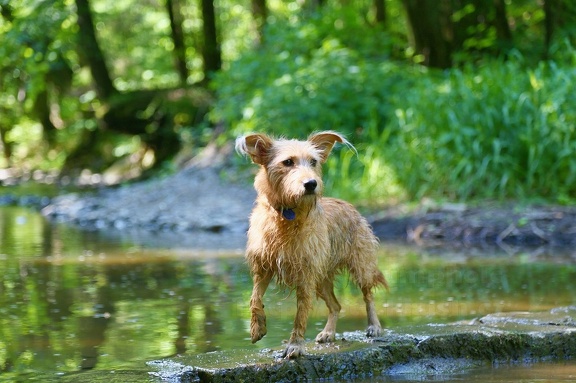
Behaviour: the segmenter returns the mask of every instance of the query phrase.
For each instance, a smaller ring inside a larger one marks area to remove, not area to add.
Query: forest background
[[[95,182],[115,183],[150,174],[158,176],[175,170],[209,144],[228,144],[238,135],[252,130],[303,138],[313,131],[331,129],[345,133],[358,151],[338,150],[325,167],[330,194],[367,206],[428,198],[448,200],[508,199],[570,204],[576,195],[576,3],[569,0],[307,0],[288,1],[272,0],[0,0],[0,182],[23,179],[64,183],[85,179]]]

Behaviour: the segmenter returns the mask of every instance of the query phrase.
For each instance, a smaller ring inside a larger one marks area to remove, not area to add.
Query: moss
[[[149,373],[145,371],[126,370],[116,371],[106,371],[97,370],[93,371],[88,371],[68,374],[60,378],[58,381],[65,383],[69,382],[72,383],[138,383],[151,381],[151,377]]]
[[[528,346],[528,335],[522,334],[488,333],[473,331],[474,332],[452,334],[443,336],[431,337],[419,345],[419,349],[426,355],[459,358],[468,358],[482,360],[509,359],[518,359]]]

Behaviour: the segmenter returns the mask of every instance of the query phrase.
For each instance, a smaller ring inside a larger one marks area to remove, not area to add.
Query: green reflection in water
[[[54,377],[58,374],[92,368],[107,370],[142,367],[142,361],[187,352],[205,352],[225,349],[277,347],[289,336],[295,311],[295,299],[288,291],[272,287],[265,296],[268,319],[268,335],[255,345],[250,344],[248,303],[252,285],[245,262],[240,255],[214,252],[155,250],[138,247],[131,243],[114,242],[93,233],[85,233],[69,227],[49,224],[38,214],[19,208],[0,208],[0,379],[25,380],[33,376]],[[394,328],[428,322],[444,322],[471,318],[498,311],[539,310],[576,303],[576,265],[570,259],[530,255],[481,257],[429,255],[414,249],[385,246],[380,256],[380,265],[390,283],[390,291],[378,291],[376,295],[380,316],[386,326]],[[338,327],[339,332],[363,329],[366,322],[361,293],[343,276],[335,288],[344,309]],[[322,302],[317,302],[309,322],[307,336],[312,339],[324,325],[326,310]]]

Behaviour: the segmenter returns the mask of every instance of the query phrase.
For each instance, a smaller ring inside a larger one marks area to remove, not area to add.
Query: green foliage
[[[100,171],[118,161],[132,161],[129,155],[139,155],[144,145],[134,145],[134,137],[110,129],[103,131],[100,119],[106,111],[105,100],[99,99],[86,63],[81,61],[77,51],[78,31],[74,0],[47,1],[43,0],[0,1],[0,41],[0,156],[0,168],[15,166],[21,169],[62,169],[82,144],[85,137],[95,136],[92,153],[83,151],[94,158],[83,163],[73,160],[73,164],[83,167],[88,163],[93,171]],[[115,2],[110,0],[90,0],[98,40],[102,49],[115,86],[121,91],[133,95],[148,89],[171,89],[180,84],[173,62],[169,18],[164,1],[156,0]],[[223,1],[217,4],[221,33],[226,39],[224,58],[230,59],[246,48],[253,37],[250,33],[250,2]],[[180,1],[190,74],[189,82],[197,82],[203,78],[202,63],[199,57],[202,25],[199,3]],[[191,106],[182,102],[172,110],[173,126],[167,127],[179,132],[183,143],[198,133],[191,132],[192,125],[204,123],[190,112]],[[54,130],[43,126],[37,108],[38,104],[48,110]],[[37,103],[41,94],[45,102]]]
[[[480,66],[470,64],[442,72],[393,63],[375,55],[366,45],[354,44],[349,33],[347,43],[335,37],[338,33],[325,33],[326,24],[319,18],[317,22],[295,23],[279,23],[270,27],[266,36],[270,44],[257,51],[246,54],[216,79],[219,100],[212,117],[233,127],[233,135],[254,131],[265,131],[278,135],[304,138],[313,130],[334,129],[344,132],[356,146],[358,155],[346,150],[335,153],[327,164],[327,188],[331,194],[367,204],[387,202],[400,198],[412,199],[425,197],[458,199],[481,198],[542,198],[555,202],[564,202],[576,192],[576,162],[571,154],[576,150],[576,97],[571,89],[576,73],[572,65],[576,53],[567,42],[558,62],[543,62],[531,68],[518,53],[506,60],[490,59]]]
[[[377,159],[379,150],[362,143],[373,138],[368,127],[383,124],[393,113],[388,100],[395,93],[412,86],[413,80],[406,74],[423,70],[416,67],[405,67],[403,71],[395,64],[385,59],[390,51],[389,38],[386,33],[376,28],[368,31],[362,26],[357,10],[344,9],[312,15],[305,19],[277,19],[268,25],[265,37],[266,44],[257,50],[247,52],[226,71],[215,77],[214,85],[219,100],[212,114],[212,118],[231,126],[233,135],[256,130],[289,136],[304,137],[314,130],[336,129],[345,133],[357,143],[361,160],[357,161],[350,150],[336,151],[328,167],[327,186],[337,195],[344,197],[358,197],[357,193],[369,183],[376,184],[369,198],[375,203],[402,194],[388,166]],[[336,176],[340,164],[344,164],[351,173],[349,179]],[[364,182],[357,182],[358,178],[365,178]],[[332,185],[337,179],[338,185]]]
[[[345,133],[359,151],[336,150],[326,167],[329,194],[371,204],[424,197],[463,199],[472,198],[524,198],[541,197],[555,201],[568,201],[576,191],[573,160],[574,99],[568,85],[574,81],[574,6],[565,0],[554,5],[553,38],[549,46],[544,43],[546,12],[542,5],[526,0],[505,3],[513,40],[505,48],[497,46],[501,38],[490,20],[471,22],[475,29],[458,31],[465,39],[461,52],[454,52],[454,60],[461,67],[439,72],[412,65],[414,50],[410,47],[404,9],[400,1],[386,0],[387,19],[384,25],[375,23],[373,1],[325,2],[320,8],[303,1],[269,1],[269,15],[261,45],[250,47],[257,40],[250,0],[215,2],[225,70],[213,82],[219,101],[211,116],[213,121],[231,128],[229,139],[240,133],[256,130],[304,138],[313,130],[336,129]],[[78,31],[74,0],[17,0],[0,2],[0,128],[2,157],[0,165],[42,169],[62,168],[71,164],[99,171],[122,159],[132,165],[132,156],[143,158],[146,151],[165,147],[163,132],[177,132],[175,140],[190,146],[204,143],[209,123],[192,114],[185,103],[174,104],[149,125],[154,134],[135,133],[132,122],[105,131],[102,119],[110,116],[110,100],[100,100],[89,71],[77,53]],[[98,39],[115,85],[127,98],[144,92],[181,86],[172,57],[174,46],[165,2],[158,0],[135,1],[90,0]],[[201,68],[202,27],[200,5],[196,2],[178,1],[185,38],[189,83],[204,78]],[[452,13],[453,22],[473,16],[479,2],[471,2]],[[144,111],[129,112],[135,119],[156,111],[154,103]],[[537,64],[546,51],[553,61]],[[496,52],[505,52],[507,61],[495,58]],[[488,4],[483,12],[491,15],[496,9]],[[510,50],[512,43],[522,54]],[[86,156],[77,162],[78,152]]]
[[[106,43],[100,44],[108,61],[109,67],[113,74],[115,86],[120,90],[148,89],[160,86],[174,86],[178,84],[178,75],[173,69],[172,54],[173,44],[170,34],[170,25],[167,13],[163,6],[163,1],[150,0],[144,1],[118,1],[114,2],[98,0],[91,2],[95,19],[95,23],[99,39]],[[152,47],[150,42],[154,42]]]
[[[388,149],[384,155],[394,168],[400,182],[412,197],[430,196],[463,199],[472,197],[493,198],[528,198],[541,197],[557,202],[576,191],[576,163],[572,155],[576,146],[576,97],[569,84],[576,80],[576,71],[572,68],[560,67],[552,63],[542,63],[534,69],[525,68],[519,58],[505,62],[494,61],[480,68],[469,66],[461,70],[452,70],[440,76],[422,76],[417,88],[397,96],[394,119],[387,125]]]
[[[59,165],[52,154],[42,157],[43,139],[42,130],[36,122],[33,115],[34,101],[40,94],[50,91],[50,96],[63,92],[70,84],[69,68],[66,57],[72,46],[71,36],[70,1],[47,2],[38,0],[22,1],[17,0],[2,4],[3,16],[0,20],[0,34],[2,42],[0,46],[0,134],[4,140],[0,147],[3,151],[11,151],[11,160],[26,168],[31,157],[37,168],[40,161],[45,168],[52,168]],[[0,160],[0,168],[9,165],[6,161]],[[10,146],[10,150],[2,146]]]
[[[268,25],[265,38],[266,44],[258,49],[244,53],[240,59],[232,64],[232,69],[221,74],[215,79],[214,86],[219,97],[224,99],[214,113],[215,119],[227,122],[241,121],[240,130],[261,129],[273,129],[279,119],[285,124],[291,125],[294,133],[308,132],[312,129],[322,129],[337,125],[348,126],[352,129],[366,121],[372,112],[356,95],[362,93],[377,100],[383,97],[396,79],[385,76],[386,83],[375,83],[368,74],[372,72],[387,73],[390,65],[385,60],[389,51],[387,34],[376,29],[367,32],[358,19],[349,15],[358,15],[348,10],[336,13],[314,14],[305,19],[299,18],[278,19]],[[337,108],[339,113],[327,113]],[[340,108],[346,104],[351,108]]]

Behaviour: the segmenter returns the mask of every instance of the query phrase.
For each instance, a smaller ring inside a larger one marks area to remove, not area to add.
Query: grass
[[[506,61],[494,60],[479,67],[473,65],[441,72],[402,67],[389,63],[361,62],[353,70],[362,72],[339,77],[340,83],[328,82],[323,95],[289,94],[305,84],[297,81],[285,87],[275,81],[244,93],[245,103],[252,106],[250,115],[228,119],[236,134],[257,129],[280,135],[304,137],[311,131],[328,128],[344,132],[357,148],[358,154],[345,149],[336,151],[326,166],[327,188],[334,195],[368,204],[379,204],[396,200],[416,200],[424,197],[455,200],[484,199],[542,199],[555,203],[568,203],[576,193],[576,96],[571,87],[576,81],[576,68],[547,62],[532,68],[525,65],[520,57]],[[335,65],[346,66],[353,55],[340,46]],[[318,71],[318,77],[306,76],[308,87],[319,89],[326,76]],[[262,98],[257,95],[276,92],[276,98]],[[337,100],[323,97],[329,93],[338,95]],[[219,103],[230,109],[224,96]],[[314,68],[307,68],[307,73],[315,73]],[[255,107],[254,96],[258,99],[259,107]],[[313,60],[305,65],[315,66]]]

